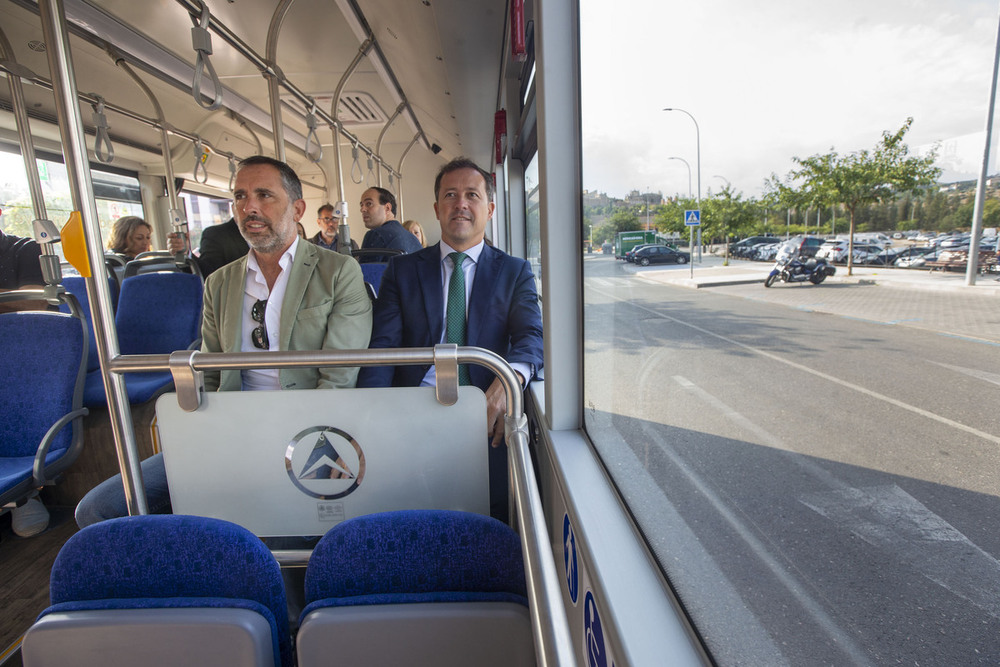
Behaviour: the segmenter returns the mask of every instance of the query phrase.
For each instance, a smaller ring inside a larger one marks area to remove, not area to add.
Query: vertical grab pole
[[[173,233],[181,234],[187,246],[188,243],[188,227],[184,211],[180,207],[175,181],[172,160],[172,153],[169,142],[170,136],[169,132],[170,128],[166,121],[162,108],[153,92],[120,55],[112,54],[115,64],[127,74],[143,92],[153,107],[161,137],[162,155],[165,171],[164,175],[168,200],[171,229]],[[178,263],[185,262],[187,251],[182,251],[177,259]]]
[[[108,371],[109,360],[119,355],[118,342],[113,320],[109,286],[105,276],[102,242],[81,117],[62,0],[39,0],[40,15],[59,117],[59,126],[74,208],[80,211],[83,218],[89,261],[102,279],[96,280],[92,277],[86,279],[105,390],[128,509],[131,515],[148,513],[127,394],[122,376]]]
[[[399,116],[406,107],[406,102],[404,99],[397,107],[393,114],[384,125],[377,139],[375,151],[381,161],[382,158],[382,143],[385,135],[391,125]],[[382,174],[381,163],[380,166],[377,179],[377,184],[380,188],[382,185]],[[391,171],[391,166],[389,168]]]
[[[366,56],[373,44],[373,39],[369,36],[359,47],[358,51],[338,83],[331,105],[330,114],[333,120],[331,127],[333,138],[336,167],[336,180],[337,190],[335,199],[342,213],[340,227],[338,231],[338,249],[343,254],[351,254],[350,233],[345,197],[340,136],[342,128],[338,118],[338,109],[340,96],[347,81],[353,73],[362,59]]]
[[[12,103],[22,156],[24,162],[35,219],[46,219],[47,215],[30,132],[29,121],[25,105],[22,83],[20,77],[9,73],[7,79],[11,94]],[[4,32],[0,29],[0,58],[14,64],[15,54]]]
[[[25,167],[35,220],[47,220],[47,214],[35,157],[21,79],[17,72],[8,72],[7,77],[22,157]],[[55,253],[52,242],[42,242],[40,262],[44,283],[48,286],[55,285],[61,282],[61,270],[58,257]],[[0,28],[0,59],[6,60],[11,68],[16,68],[15,54],[5,33]]]
[[[269,68],[265,73],[268,85],[269,97],[272,121],[272,128],[275,147],[275,155],[278,160],[286,162],[286,157],[280,100],[280,81],[284,77],[277,63],[277,42],[282,22],[293,0],[281,0],[272,17],[267,36],[266,53]]]
[[[397,197],[397,202],[399,213],[399,217],[400,221],[405,221],[405,217],[403,213],[403,198],[402,175],[402,165],[408,153],[421,136],[420,132],[416,133],[411,141],[402,154],[399,161],[399,165],[397,170],[399,174],[398,181],[398,189],[399,193]]]

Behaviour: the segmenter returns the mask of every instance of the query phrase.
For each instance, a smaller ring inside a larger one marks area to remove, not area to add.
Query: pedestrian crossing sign
[[[685,224],[687,226],[700,226],[700,210],[686,210],[684,218]]]

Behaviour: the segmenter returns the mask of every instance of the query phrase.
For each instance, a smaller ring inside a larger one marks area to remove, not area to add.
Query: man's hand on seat
[[[498,447],[504,443],[505,422],[504,418],[507,406],[505,392],[499,378],[496,378],[485,393],[487,404],[487,433],[491,447]],[[523,387],[524,380],[520,373],[515,372],[521,387]]]

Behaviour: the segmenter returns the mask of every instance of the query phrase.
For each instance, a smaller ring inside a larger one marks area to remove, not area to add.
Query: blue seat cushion
[[[165,388],[169,388],[173,382],[171,372],[160,372],[128,373],[123,375],[129,402],[134,405],[145,403]],[[87,373],[83,397],[83,406],[90,408],[106,406],[106,397],[100,371]]]
[[[20,484],[32,478],[33,470],[34,456],[22,456],[18,457],[0,457],[0,496]],[[66,453],[65,447],[54,451],[50,450],[46,457],[46,465],[52,464]]]
[[[337,525],[326,534],[315,547],[306,573],[305,586],[307,603],[323,599],[381,595],[437,593],[509,593],[526,598],[526,589],[519,536],[501,521],[477,514],[442,510],[409,510],[374,514],[354,518]]]

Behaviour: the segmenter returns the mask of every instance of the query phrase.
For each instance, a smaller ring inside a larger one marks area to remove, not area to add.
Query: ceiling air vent
[[[346,92],[341,95],[339,109],[339,118],[345,127],[355,127],[371,125],[376,126],[384,125],[388,117],[370,94],[363,92]],[[328,113],[330,112],[333,93],[312,94],[318,108]],[[292,96],[282,95],[282,101],[303,115],[307,112],[305,106]]]

